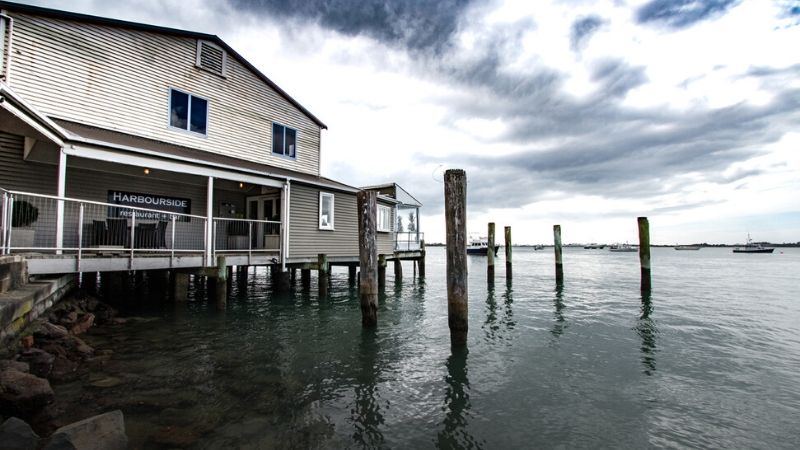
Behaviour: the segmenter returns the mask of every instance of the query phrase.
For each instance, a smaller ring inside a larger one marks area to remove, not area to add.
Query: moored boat
[[[587,249],[601,249],[605,248],[605,245],[603,244],[591,243],[586,245],[582,248]]]
[[[627,243],[623,244],[616,244],[612,245],[609,247],[609,251],[614,252],[634,252],[638,251],[638,248]]]
[[[743,246],[733,248],[733,253],[773,253],[774,248],[770,247],[765,247],[758,243],[754,243],[748,232],[747,243]]]
[[[677,245],[673,248],[676,250],[698,250],[702,247],[699,245]]]
[[[489,247],[488,242],[488,238],[482,237],[480,238],[471,239],[467,248],[467,254],[474,255],[480,255],[487,256]],[[494,245],[494,253],[496,257],[500,245]]]

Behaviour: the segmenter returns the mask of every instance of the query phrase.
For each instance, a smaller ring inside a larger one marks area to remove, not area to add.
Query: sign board
[[[144,211],[125,208],[109,207],[108,217],[122,217],[127,218],[135,215],[136,219],[147,220],[158,220],[171,221],[171,216],[169,212],[184,214],[191,214],[191,199],[120,191],[108,190],[108,203],[124,206],[130,206],[165,211],[165,213],[161,213],[154,211]],[[188,222],[190,218],[183,216],[177,216],[178,221]]]

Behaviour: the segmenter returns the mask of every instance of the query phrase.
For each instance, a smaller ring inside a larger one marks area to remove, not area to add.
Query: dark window
[[[208,104],[207,100],[179,91],[172,89],[170,96],[170,126],[176,128],[190,131],[201,134],[206,134],[207,130]]]
[[[296,157],[296,137],[297,133],[296,130],[292,129],[276,123],[273,123],[273,142],[272,151],[274,153],[294,158]]]

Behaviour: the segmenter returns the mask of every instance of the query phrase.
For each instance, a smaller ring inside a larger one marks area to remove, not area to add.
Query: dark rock
[[[200,439],[201,435],[195,430],[178,426],[167,426],[159,429],[156,433],[151,436],[151,440],[160,446],[175,448],[186,448],[190,446]]]
[[[78,373],[77,371],[78,365],[77,363],[62,356],[57,356],[54,361],[52,370],[48,378],[53,381],[60,382],[70,381],[77,377]]]
[[[0,409],[3,415],[18,415],[24,417],[30,416],[49,403],[53,401],[54,395],[52,388],[47,380],[28,373],[21,372],[13,369],[8,369],[0,373]]]
[[[29,364],[26,362],[11,360],[0,360],[0,372],[10,369],[14,369],[22,372],[29,373],[30,369]]]
[[[30,349],[34,344],[34,336],[32,335],[23,336],[20,340],[21,347],[24,349]]]
[[[31,348],[21,352],[17,358],[18,360],[29,364],[30,370],[31,373],[39,377],[46,378],[50,373],[52,369],[55,356],[43,350],[35,348]]]
[[[11,417],[4,422],[0,427],[0,444],[4,450],[35,450],[38,446],[40,438],[26,422],[15,417]]]
[[[46,321],[43,321],[38,324],[38,330],[34,334],[35,338],[38,339],[44,338],[45,339],[58,339],[67,336],[69,333],[65,327],[51,323]]]
[[[127,450],[128,440],[125,430],[123,414],[119,409],[111,412],[92,417],[60,428],[53,433],[50,443],[44,447],[44,450],[50,450],[70,448],[65,446],[67,443],[72,444],[74,449],[87,450]]]
[[[78,318],[78,313],[75,311],[71,311],[59,319],[59,323],[64,326],[69,328],[70,327],[77,322]]]
[[[88,313],[80,317],[76,322],[70,329],[70,333],[74,335],[79,335],[86,332],[94,323],[95,318],[94,314]]]

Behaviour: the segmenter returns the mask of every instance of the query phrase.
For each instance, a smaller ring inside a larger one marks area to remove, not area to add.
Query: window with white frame
[[[319,203],[319,229],[326,230],[334,230],[334,194],[328,193],[320,192]]]
[[[378,205],[377,210],[377,231],[383,232],[387,232],[391,231],[391,208],[387,206],[382,205]]]
[[[169,122],[170,127],[205,135],[207,134],[208,107],[208,100],[174,89],[170,89]]]
[[[296,158],[296,143],[297,131],[293,129],[277,123],[273,123],[273,138],[272,153],[281,155],[292,158]]]

